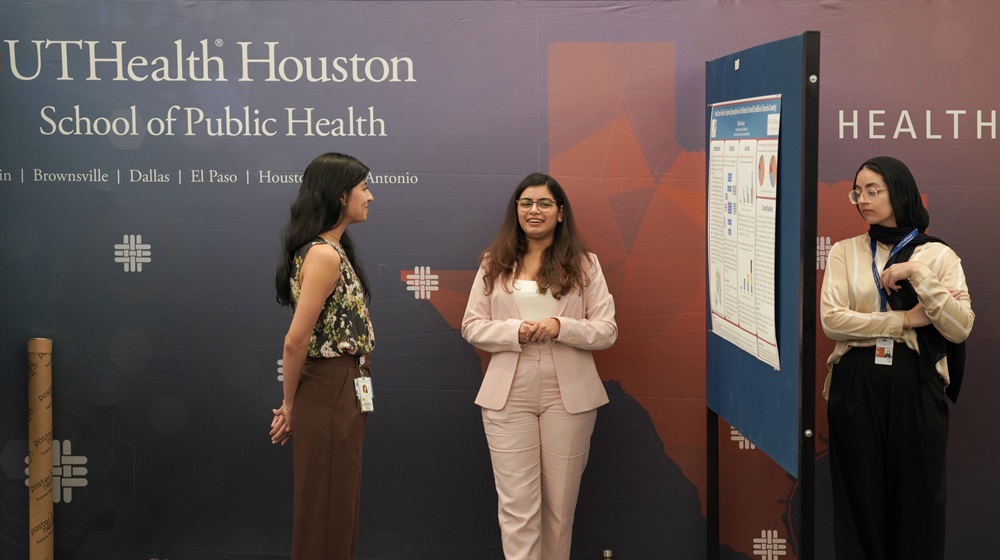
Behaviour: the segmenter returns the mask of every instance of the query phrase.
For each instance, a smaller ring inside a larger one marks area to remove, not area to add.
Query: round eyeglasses
[[[557,206],[556,201],[546,198],[535,200],[528,198],[521,198],[516,201],[518,207],[522,210],[527,211],[536,205],[540,211],[547,211]]]
[[[886,188],[867,187],[863,189],[852,189],[848,192],[848,196],[851,203],[857,205],[863,200],[870,203],[876,201],[880,192],[887,190],[889,189]]]

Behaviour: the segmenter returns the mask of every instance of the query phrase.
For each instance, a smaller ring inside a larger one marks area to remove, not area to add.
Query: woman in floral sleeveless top
[[[277,301],[294,309],[292,321],[283,344],[283,402],[274,412],[270,433],[272,444],[293,441],[294,494],[292,548],[292,559],[354,559],[356,555],[362,446],[366,416],[361,410],[354,388],[355,378],[370,375],[369,355],[375,344],[367,303],[371,297],[367,281],[357,259],[346,227],[367,219],[369,205],[374,199],[365,182],[370,169],[353,157],[329,152],[319,156],[307,167],[284,234],[282,258],[276,275]]]

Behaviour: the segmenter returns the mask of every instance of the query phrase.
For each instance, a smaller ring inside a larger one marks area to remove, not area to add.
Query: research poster
[[[780,363],[776,337],[775,248],[778,195],[777,180],[781,96],[772,95],[719,103],[711,105],[709,173],[708,177],[709,207],[708,235],[711,296],[712,330],[716,334],[778,370]]]

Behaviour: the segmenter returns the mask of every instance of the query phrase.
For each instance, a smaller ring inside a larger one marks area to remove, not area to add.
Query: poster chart
[[[776,334],[775,248],[778,195],[777,180],[781,95],[770,95],[711,104],[709,169],[708,176],[709,204],[708,239],[712,330],[716,334],[778,370],[780,365]]]

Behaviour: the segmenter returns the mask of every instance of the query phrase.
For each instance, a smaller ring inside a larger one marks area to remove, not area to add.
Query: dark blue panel
[[[780,372],[711,332],[707,338],[707,405],[792,475],[798,477],[800,420],[800,353],[803,280],[801,270],[802,238],[803,173],[805,157],[804,86],[808,78],[805,74],[805,35],[790,38],[762,45],[708,62],[706,66],[706,100],[708,104],[781,93],[781,117],[778,165],[778,222],[776,236],[776,325],[781,367]]]

